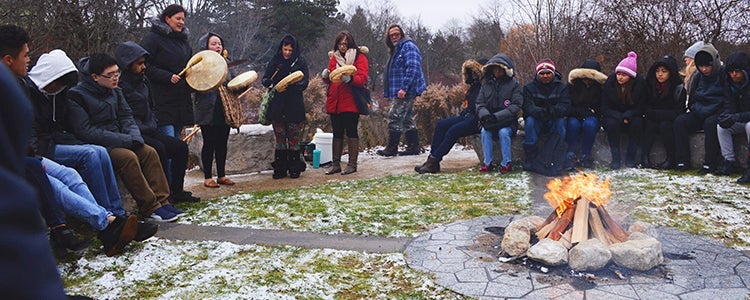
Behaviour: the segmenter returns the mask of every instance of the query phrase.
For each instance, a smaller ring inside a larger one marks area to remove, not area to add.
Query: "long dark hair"
[[[398,28],[400,34],[402,39],[405,38],[405,34],[401,26],[397,24],[393,24],[388,27],[388,28],[385,33],[385,43],[388,47],[390,50],[390,54],[393,54],[395,47],[391,41],[390,38],[389,33],[392,28]]]
[[[352,49],[357,49],[358,47],[353,37],[350,32],[346,30],[341,30],[336,36],[335,41],[333,47],[333,51],[337,51],[338,49],[338,45],[341,40],[345,38],[347,44],[347,48]]]

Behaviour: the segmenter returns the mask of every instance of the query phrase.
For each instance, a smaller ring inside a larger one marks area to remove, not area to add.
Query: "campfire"
[[[563,179],[555,178],[547,184],[549,191],[544,196],[550,205],[555,209],[537,229],[536,235],[540,240],[547,238],[558,241],[562,238],[571,244],[575,244],[592,238],[596,238],[607,246],[612,244],[626,241],[628,237],[627,233],[615,222],[606,210],[604,206],[608,201],[611,194],[609,178],[600,182],[595,174],[581,173],[577,176],[567,177]]]

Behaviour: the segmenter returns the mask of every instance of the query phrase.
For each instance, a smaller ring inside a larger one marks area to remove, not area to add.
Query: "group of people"
[[[645,77],[638,73],[636,52],[629,52],[609,76],[602,73],[600,64],[594,60],[585,60],[581,66],[570,71],[566,83],[552,60],[544,58],[537,63],[534,80],[522,87],[514,78],[514,63],[507,55],[500,53],[485,61],[467,60],[463,66],[464,81],[469,85],[466,95],[465,108],[459,116],[441,120],[437,123],[430,153],[425,163],[414,168],[418,173],[435,173],[440,171],[440,162],[459,137],[480,133],[483,147],[484,161],[478,171],[487,172],[497,168],[503,174],[511,171],[511,139],[517,132],[519,112],[522,112],[525,136],[522,143],[525,156],[523,168],[528,170],[540,151],[539,134],[557,135],[567,143],[567,168],[593,168],[592,151],[595,137],[601,126],[606,133],[611,155],[610,169],[622,168],[621,139],[627,137],[624,159],[624,166],[682,170],[690,170],[690,135],[700,130],[705,132],[705,153],[704,162],[697,171],[701,174],[729,175],[743,172],[735,156],[732,135],[743,133],[750,142],[750,57],[745,52],[735,52],[723,63],[717,49],[711,44],[699,42],[686,49],[684,56],[686,70],[684,75],[680,73],[676,59],[670,56],[661,57],[649,69]],[[666,160],[653,164],[650,157],[652,146],[658,139],[665,146]],[[493,140],[499,140],[502,159],[498,165],[493,164]],[[750,168],[738,179],[738,183],[750,183]]]

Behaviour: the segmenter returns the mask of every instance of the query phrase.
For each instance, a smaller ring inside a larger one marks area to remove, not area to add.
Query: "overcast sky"
[[[390,2],[397,8],[397,14],[403,17],[413,19],[420,18],[423,24],[433,32],[443,29],[446,24],[452,19],[458,21],[460,26],[466,26],[477,13],[481,6],[487,4],[488,0],[394,0]],[[352,7],[356,4],[364,4],[363,7],[371,7],[367,0],[340,0],[340,9],[348,14],[353,11]]]

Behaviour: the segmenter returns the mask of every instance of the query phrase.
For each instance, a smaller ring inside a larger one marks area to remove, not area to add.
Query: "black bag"
[[[567,151],[567,144],[559,134],[551,133],[546,140],[540,149],[535,159],[531,162],[531,166],[528,171],[534,172],[546,176],[560,176],[564,172],[567,159],[566,155]]]
[[[358,111],[360,115],[369,115],[371,112],[372,103],[370,90],[365,87],[358,87],[350,85],[355,103]]]

